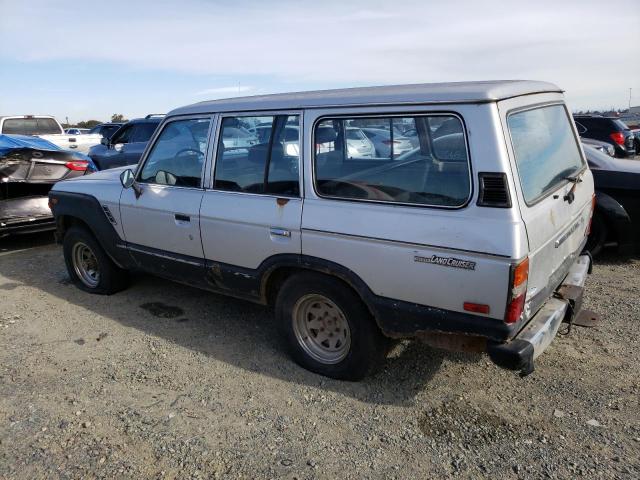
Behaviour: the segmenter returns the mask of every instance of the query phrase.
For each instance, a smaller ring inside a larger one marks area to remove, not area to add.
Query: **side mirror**
[[[133,172],[131,169],[127,169],[121,173],[120,178],[121,183],[124,188],[128,188],[132,187],[135,181],[135,177]]]
[[[105,146],[109,146],[109,138],[105,137],[102,137],[100,143]]]
[[[120,174],[120,179],[122,186],[126,189],[133,188],[135,195],[136,199],[139,198],[143,191],[141,187],[136,183],[135,179],[135,175],[131,169],[127,169]]]

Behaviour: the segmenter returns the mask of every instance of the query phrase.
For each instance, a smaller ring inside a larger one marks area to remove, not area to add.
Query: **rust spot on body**
[[[276,202],[279,207],[282,207],[286,205],[289,201],[289,199],[287,198],[278,198],[277,197]]]

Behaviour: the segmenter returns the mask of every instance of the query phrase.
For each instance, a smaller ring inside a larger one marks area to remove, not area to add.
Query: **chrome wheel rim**
[[[350,350],[351,338],[349,325],[343,312],[333,301],[320,294],[311,294],[301,297],[294,306],[292,319],[294,332],[299,344],[307,354],[317,361],[326,364],[336,364],[343,360]]]
[[[100,275],[97,258],[91,249],[86,244],[79,242],[73,246],[72,255],[73,266],[76,274],[83,284],[90,288],[95,288],[98,284],[100,280]]]

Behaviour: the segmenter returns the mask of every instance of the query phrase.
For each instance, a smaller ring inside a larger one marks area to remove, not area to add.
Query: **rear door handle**
[[[182,214],[177,214],[177,212],[174,216],[176,221],[186,222],[190,222],[190,216]]]
[[[270,234],[275,236],[288,237],[286,238],[291,237],[291,231],[284,229],[275,227],[271,227],[270,230]]]

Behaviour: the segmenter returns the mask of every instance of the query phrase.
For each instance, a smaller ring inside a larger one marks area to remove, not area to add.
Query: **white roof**
[[[277,110],[283,109],[318,108],[336,106],[361,105],[405,104],[451,103],[488,103],[523,95],[550,92],[563,92],[558,86],[547,82],[516,80],[461,82],[350,88],[241,97],[201,102],[173,110],[167,115],[176,115],[238,111]]]

